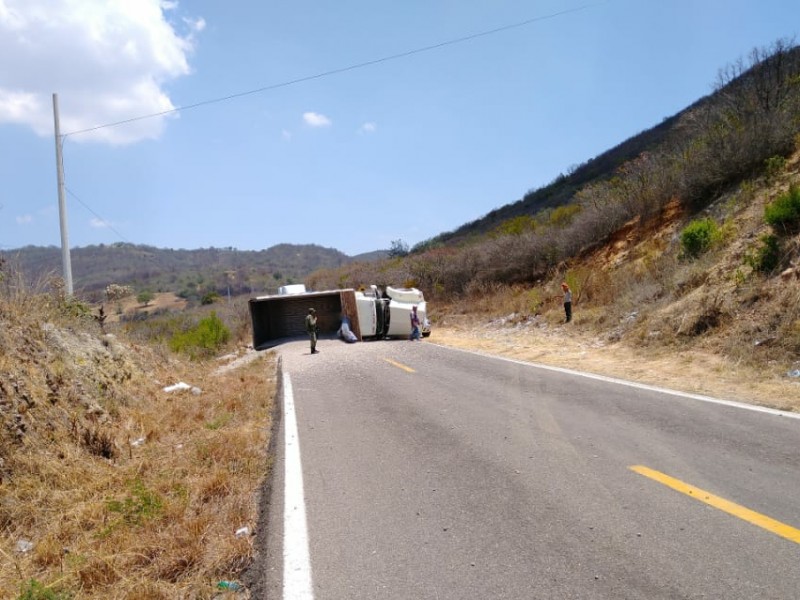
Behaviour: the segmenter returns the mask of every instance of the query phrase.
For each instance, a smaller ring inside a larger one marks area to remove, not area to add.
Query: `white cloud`
[[[161,0],[0,0],[0,56],[14,57],[4,62],[0,75],[0,124],[13,123],[29,126],[40,136],[53,136],[52,92],[58,93],[62,134],[150,114],[172,110],[174,106],[162,86],[175,79],[190,73],[188,58],[194,48],[195,35],[206,27],[203,19],[172,15],[178,9],[177,2]],[[165,125],[166,116],[161,116],[71,137],[75,141],[100,141],[115,144],[124,144],[159,137]]]
[[[92,228],[101,229],[110,227],[109,223],[99,218],[94,217],[88,222]]]
[[[303,115],[303,120],[309,125],[313,127],[326,127],[332,124],[331,120],[325,115],[313,112],[305,112]]]
[[[377,124],[374,122],[367,122],[363,124],[359,129],[359,133],[366,134],[371,134],[377,132]]]
[[[206,21],[202,17],[198,18],[190,18],[184,17],[183,20],[186,25],[194,32],[201,32],[205,30],[206,26]]]
[[[17,216],[15,221],[19,224],[29,224],[33,222],[33,216],[29,214],[24,214],[26,215]]]

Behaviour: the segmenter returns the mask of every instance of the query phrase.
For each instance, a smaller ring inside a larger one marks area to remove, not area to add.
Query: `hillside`
[[[534,285],[499,286],[439,307],[432,342],[694,393],[786,410],[800,412],[800,234],[791,233],[780,235],[781,266],[764,275],[751,267],[764,239],[773,233],[764,220],[765,208],[787,194],[792,186],[800,186],[800,150],[789,158],[781,175],[749,181],[722,195],[701,214],[722,224],[725,232],[709,250],[693,261],[681,256],[681,236],[688,219],[677,203],[655,219],[630,221],[605,244],[571,260],[565,269]],[[559,285],[562,278],[570,282],[576,298],[573,323],[565,324]]]
[[[75,290],[80,296],[100,300],[103,288],[112,283],[133,286],[137,292],[146,289],[155,292],[173,292],[185,298],[198,298],[211,291],[223,295],[230,291],[232,295],[274,293],[280,285],[301,281],[310,273],[319,268],[333,268],[358,260],[371,260],[385,256],[386,252],[377,252],[362,256],[348,257],[337,250],[313,245],[280,244],[261,251],[244,251],[233,248],[210,248],[191,250],[162,249],[149,246],[119,243],[76,248],[70,250]],[[52,274],[60,275],[62,271],[60,247],[28,247],[2,252],[7,262],[25,274],[30,281],[38,281]]]

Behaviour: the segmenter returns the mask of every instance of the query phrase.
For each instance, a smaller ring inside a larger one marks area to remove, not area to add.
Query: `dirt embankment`
[[[649,350],[645,353],[618,342],[610,343],[570,324],[551,326],[541,320],[534,319],[518,322],[512,317],[501,319],[484,319],[462,316],[451,316],[435,329],[429,342],[537,363],[593,373],[675,390],[791,411],[800,411],[800,377],[789,376],[789,372],[800,368],[800,356],[789,371],[777,364],[769,371],[760,370],[696,349],[677,352],[673,349]]]
[[[133,344],[123,336],[103,335],[95,322],[65,314],[62,306],[45,298],[32,298],[14,305],[0,300],[0,587],[8,597],[43,598],[215,598],[217,581],[238,579],[252,560],[258,528],[257,493],[270,466],[266,454],[275,388],[273,355],[261,353],[259,363],[247,364],[256,353],[235,353],[218,362],[194,363],[159,348]]]

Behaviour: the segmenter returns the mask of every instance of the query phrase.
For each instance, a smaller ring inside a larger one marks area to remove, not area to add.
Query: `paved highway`
[[[277,456],[272,480],[266,569],[260,593],[269,598],[333,600],[376,599],[723,599],[800,598],[800,420],[788,415],[754,411],[637,386],[444,348],[429,343],[373,342],[350,345],[322,339],[319,355],[310,355],[307,342],[290,342],[280,347],[284,380],[283,416],[275,432]]]

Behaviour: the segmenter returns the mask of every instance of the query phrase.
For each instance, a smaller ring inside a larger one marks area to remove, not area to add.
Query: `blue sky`
[[[555,0],[439,0],[373,1],[163,0],[0,0],[0,249],[60,244],[51,93],[58,92],[64,148],[70,246],[125,242],[172,248],[229,247],[253,251],[281,243],[316,243],[351,255],[387,247],[398,238],[412,245],[480,217],[666,118],[712,91],[719,69],[780,38],[796,38],[800,24],[798,0],[613,0],[594,2]],[[289,85],[281,84],[530,20],[528,24],[424,52]],[[72,132],[269,87],[273,89],[85,133]]]

